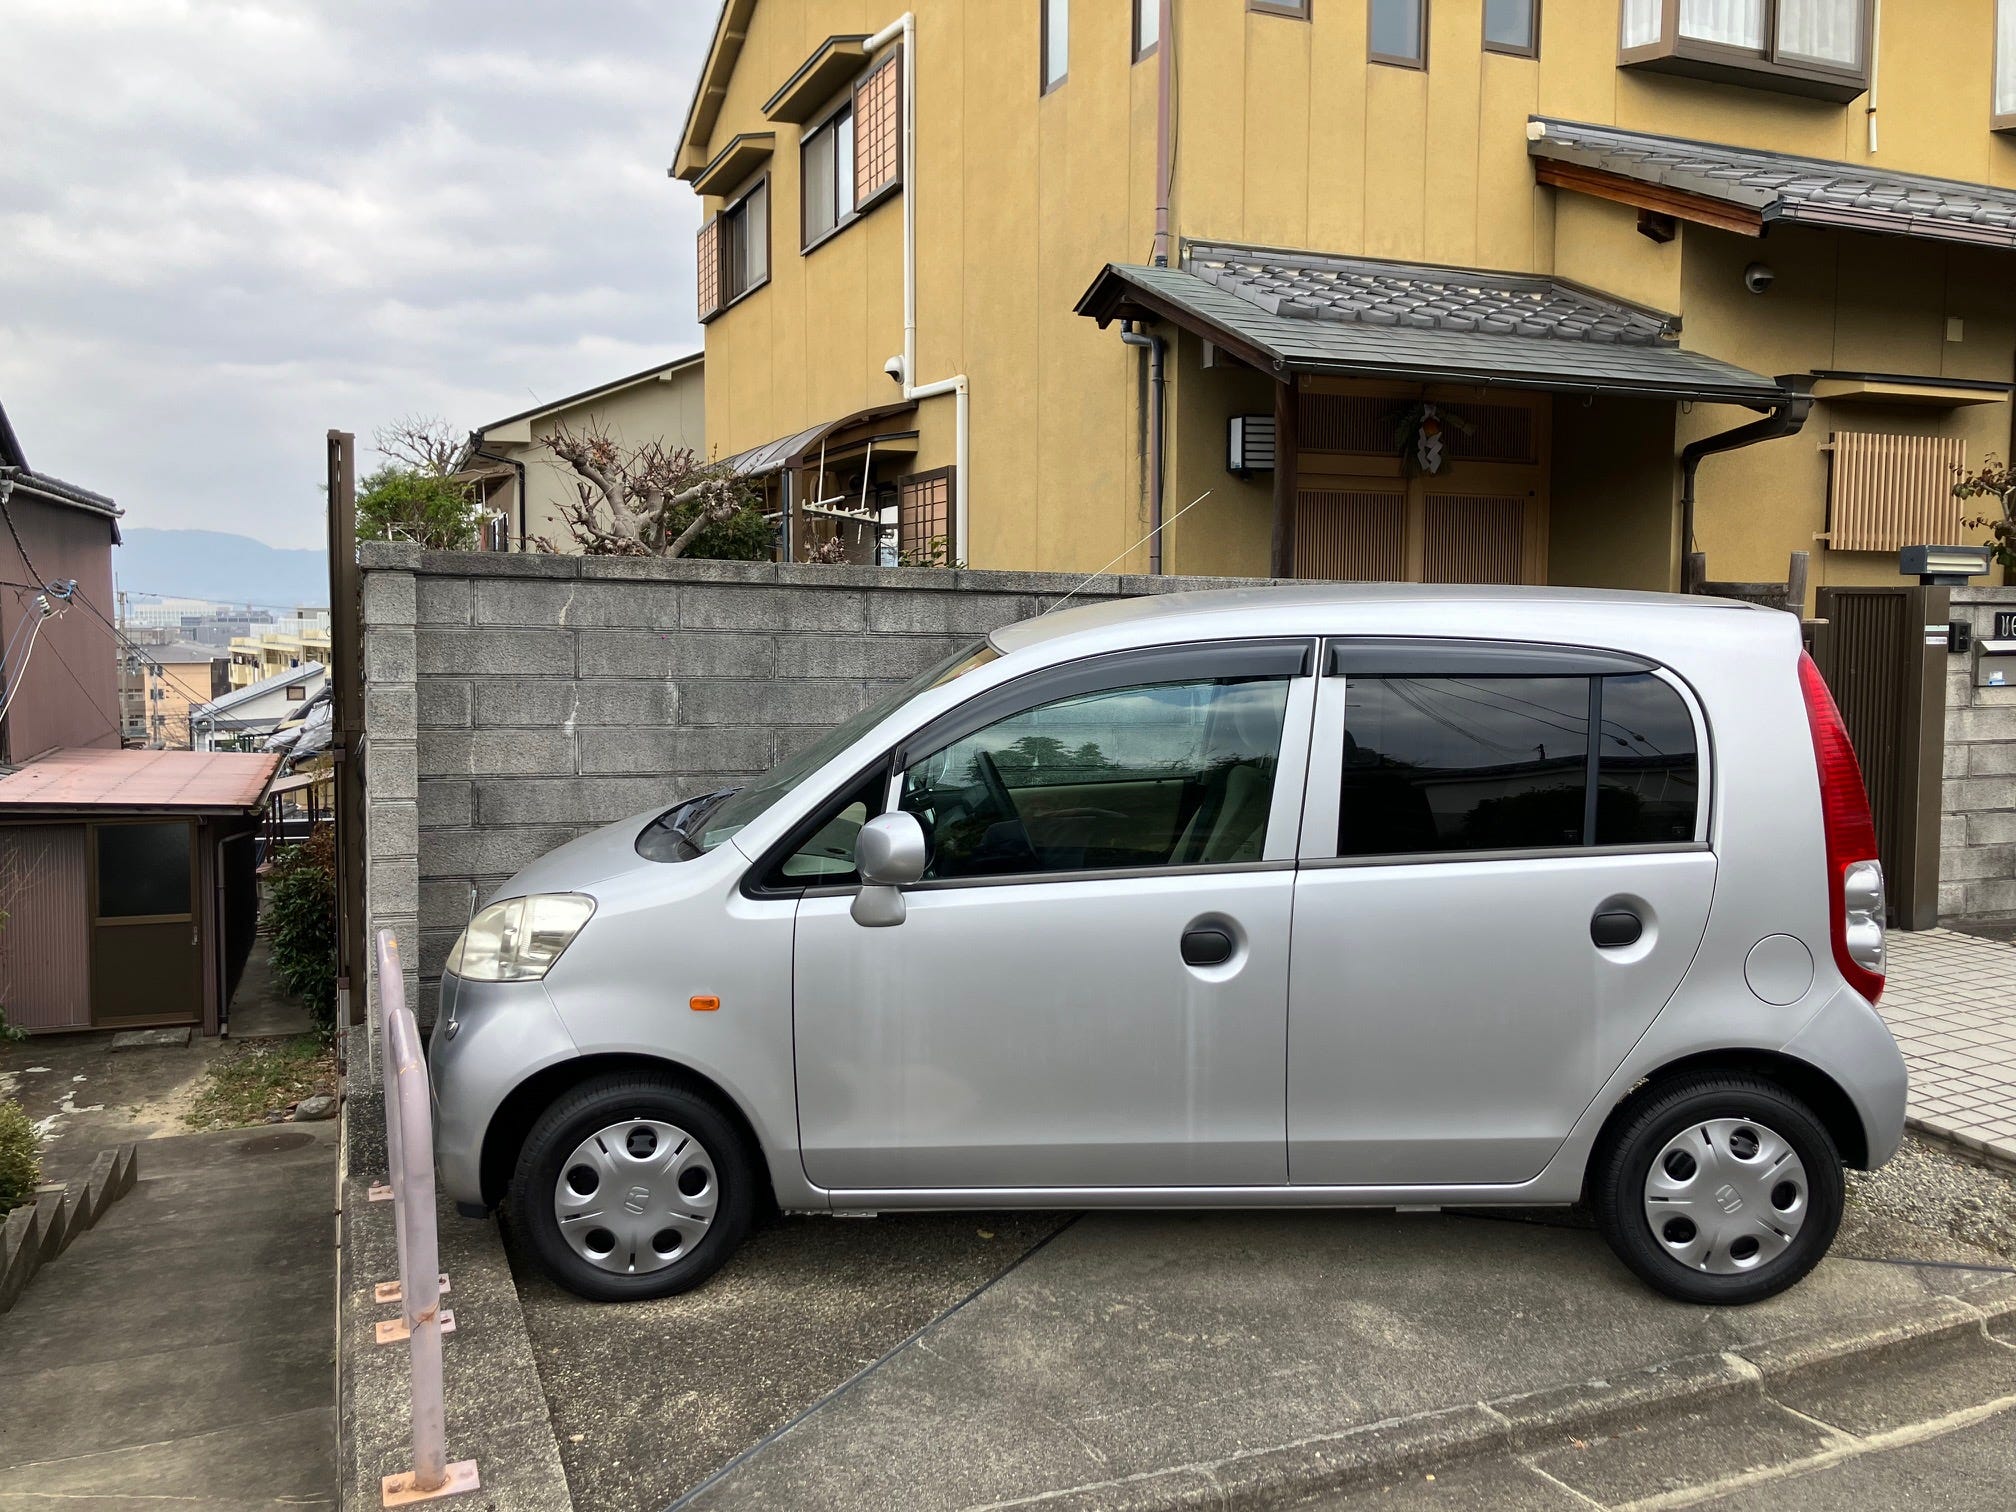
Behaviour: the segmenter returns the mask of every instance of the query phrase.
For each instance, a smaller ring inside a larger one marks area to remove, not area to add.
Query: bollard
[[[453,1328],[452,1317],[440,1308],[444,1280],[439,1271],[430,1092],[417,1022],[405,1005],[396,939],[389,930],[382,930],[378,944],[389,1175],[399,1247],[401,1322],[409,1346],[412,1470],[381,1479],[382,1505],[394,1507],[480,1489],[475,1461],[446,1461],[442,1336]]]

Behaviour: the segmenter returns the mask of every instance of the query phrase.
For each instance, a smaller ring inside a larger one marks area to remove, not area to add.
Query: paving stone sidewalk
[[[2016,1166],[2016,946],[1939,928],[1920,932],[1892,931],[1888,937],[1888,981],[1879,1007],[1909,1064],[1911,1082],[1907,1119],[1915,1128]]]

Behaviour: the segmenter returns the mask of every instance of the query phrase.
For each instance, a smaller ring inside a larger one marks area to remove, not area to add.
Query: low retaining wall
[[[1967,654],[1949,656],[1941,840],[1939,906],[1942,920],[1955,922],[2016,915],[2016,657],[1991,659],[2007,665],[2008,683],[2003,687],[1978,686],[1979,642],[1992,635],[1994,613],[2016,611],[2016,587],[1970,588],[1953,590],[1951,619],[1970,623],[1977,649]]]
[[[367,808],[367,923],[419,944],[406,955],[419,1022],[432,1022],[442,963],[472,904],[536,857],[596,826],[760,773],[883,693],[988,631],[1042,612],[1075,589],[1074,603],[1185,589],[1248,585],[1252,580],[1047,574],[427,552],[371,542],[362,548]]]

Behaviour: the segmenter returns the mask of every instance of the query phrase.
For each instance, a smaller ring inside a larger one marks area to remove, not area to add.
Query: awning
[[[878,425],[891,417],[915,411],[914,401],[903,401],[857,411],[724,458],[721,462],[739,476],[754,477],[801,466],[817,458],[822,442],[834,453],[859,443],[862,438],[854,432]]]
[[[1566,391],[1611,393],[1767,407],[1791,396],[1784,383],[1679,347],[1675,319],[1552,277],[1220,244],[1188,243],[1179,269],[1109,263],[1078,303],[1077,311],[1105,325],[1116,319],[1163,319],[1192,331],[1265,371]]]
[[[2016,190],[1921,175],[1872,170],[1840,162],[1536,116],[1529,118],[1528,145],[1539,181],[1758,236],[1772,222],[1799,222],[1923,239],[2016,248]]]
[[[0,820],[25,814],[146,812],[203,813],[243,813],[259,808],[280,765],[280,755],[106,748],[60,749],[0,778]]]

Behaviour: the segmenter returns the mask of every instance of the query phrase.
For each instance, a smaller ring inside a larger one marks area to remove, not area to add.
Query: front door
[[[1536,1177],[1677,986],[1704,932],[1716,864],[1707,842],[1699,722],[1678,683],[1643,664],[1601,654],[1449,641],[1333,642],[1318,708],[1295,911],[1288,1075],[1291,1180],[1318,1185],[1454,1185],[1514,1183]]]
[[[850,919],[848,895],[808,895],[798,906],[794,959],[794,1005],[801,1139],[807,1176],[828,1189],[1281,1184],[1286,1178],[1283,1082],[1293,853],[1312,688],[1302,642],[1105,657],[1007,685],[897,752],[894,797],[926,827],[933,853],[924,881],[906,891],[907,919],[892,928],[864,928]]]
[[[100,1026],[195,1023],[201,1020],[201,968],[196,911],[195,825],[186,819],[94,825],[92,829],[91,876],[92,895],[91,982],[92,1022]]]

